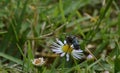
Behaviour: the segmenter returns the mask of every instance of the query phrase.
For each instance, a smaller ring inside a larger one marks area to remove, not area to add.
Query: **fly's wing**
[[[74,49],[78,50],[79,48],[80,50],[80,46],[77,38],[76,37],[73,39],[73,43]]]

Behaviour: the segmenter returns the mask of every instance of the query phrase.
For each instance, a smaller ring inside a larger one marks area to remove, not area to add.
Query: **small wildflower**
[[[111,73],[109,71],[105,71],[102,73]]]
[[[45,62],[43,58],[44,57],[40,58],[37,58],[33,60],[32,59],[32,64],[36,66],[43,66],[41,65],[45,64]]]
[[[89,60],[95,59],[94,58],[90,53],[87,57],[88,61]]]
[[[77,59],[81,59],[82,55],[82,53],[83,51],[79,49],[78,50],[74,49],[73,43],[72,45],[67,44],[66,40],[64,40],[64,43],[61,41],[57,39],[56,38],[57,42],[58,43],[53,42],[52,51],[56,53],[56,54],[60,54],[61,57],[66,56],[66,60],[69,61],[70,54],[73,58]]]

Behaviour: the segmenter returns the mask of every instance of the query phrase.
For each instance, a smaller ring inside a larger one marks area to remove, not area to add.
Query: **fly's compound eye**
[[[80,46],[77,38],[74,38],[73,41],[74,50],[75,48],[76,50],[80,49]]]

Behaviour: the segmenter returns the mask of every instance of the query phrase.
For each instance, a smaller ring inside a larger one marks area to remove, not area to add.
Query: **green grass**
[[[119,73],[120,71],[120,44],[120,35],[120,10],[119,1],[115,0],[105,0],[105,3],[103,2],[104,0],[77,0],[73,1],[69,0],[1,0],[0,3],[0,73],[101,73],[105,71],[109,71],[111,73]],[[85,58],[80,60],[70,60],[68,63],[64,57],[56,57],[54,52],[53,54],[50,47],[52,44],[52,42],[55,42],[55,38],[59,38],[60,40],[64,40],[66,35],[70,34],[74,35],[78,38],[81,49],[84,51]],[[37,57],[44,57],[46,62],[46,64],[40,67],[33,66],[31,62],[32,58],[33,59]],[[92,60],[88,60],[87,57],[90,53],[94,58]],[[85,48],[89,45],[95,46],[92,48]]]

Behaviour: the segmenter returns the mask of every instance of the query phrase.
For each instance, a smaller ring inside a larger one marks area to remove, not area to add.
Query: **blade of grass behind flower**
[[[0,56],[9,60],[18,64],[22,65],[23,63],[21,60],[14,57],[0,52]]]
[[[26,0],[26,2],[24,4],[23,10],[22,10],[20,18],[18,15],[20,14],[15,14],[14,14],[12,19],[8,20],[11,21],[9,23],[10,25],[8,27],[8,33],[5,34],[3,40],[5,40],[1,43],[0,48],[2,49],[0,49],[2,52],[6,52],[4,51],[8,50],[7,53],[12,54],[13,52],[11,51],[16,51],[16,49],[14,48],[16,48],[15,44],[18,43],[18,39],[20,28],[22,24],[23,17],[24,17],[27,3],[28,0]],[[18,6],[18,8],[15,9],[17,11],[17,9],[19,10],[19,5]],[[18,0],[18,4],[19,4],[19,2]],[[16,57],[18,55],[17,53]],[[19,12],[17,12],[15,12],[17,13]],[[15,26],[16,25],[18,26]],[[12,49],[11,50],[11,48],[12,48]]]
[[[120,48],[119,41],[120,39],[115,39],[118,37],[114,37],[116,45],[116,49],[115,47],[116,51],[115,56],[116,54],[116,56],[114,64],[114,72],[116,73],[120,72]],[[120,35],[120,28],[119,30],[120,26],[120,15],[119,13],[118,20],[118,24],[117,22],[118,26],[118,35]]]
[[[104,41],[99,45],[98,45],[96,50],[95,48],[94,55],[97,56],[105,49],[105,48],[109,43],[109,41],[107,40],[105,41]]]
[[[98,21],[94,24],[96,25],[95,28],[96,29],[94,29],[90,32],[87,34],[86,38],[88,38],[88,40],[91,40],[95,35],[98,31],[98,29],[100,25],[106,14],[111,5],[113,1],[114,0],[108,0],[106,7],[104,9],[104,5],[102,9],[101,7],[101,10],[100,15]],[[86,41],[86,43],[89,43],[91,41]]]
[[[116,56],[114,64],[114,72],[116,73],[120,72],[120,47],[118,41],[116,39]]]
[[[59,57],[57,57],[54,61],[53,65],[51,65],[51,68],[50,73],[52,73],[56,72],[56,69],[55,68],[58,63],[59,59]]]

